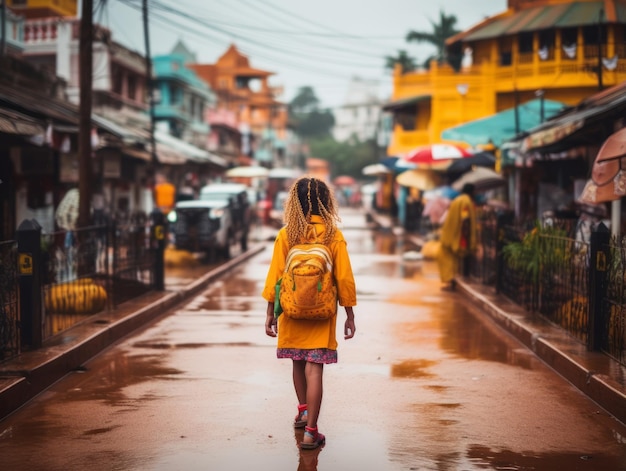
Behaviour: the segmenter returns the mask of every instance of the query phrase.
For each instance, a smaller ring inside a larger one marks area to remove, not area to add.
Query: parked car
[[[246,185],[234,183],[213,183],[201,188],[198,200],[182,201],[177,203],[174,210],[169,216],[170,226],[176,248],[196,252],[206,252],[212,259],[217,255],[221,255],[225,258],[230,258],[230,249],[233,244],[240,243],[242,250],[247,250],[249,231],[253,215],[251,206],[248,199],[249,189]]]

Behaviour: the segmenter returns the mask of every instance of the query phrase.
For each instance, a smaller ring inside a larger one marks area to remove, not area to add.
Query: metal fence
[[[605,296],[601,299],[601,305],[602,311],[605,315],[602,321],[605,333],[601,340],[601,347],[604,352],[616,359],[622,364],[626,365],[626,238],[618,239],[613,238],[607,249],[610,255],[610,261],[608,265]]]
[[[478,249],[470,261],[472,265],[468,274],[474,279],[491,286],[498,292],[527,309],[538,313],[551,322],[561,327],[586,346],[603,351],[626,366],[626,238],[612,241],[600,247],[600,243],[576,238],[576,228],[569,217],[562,220],[555,218],[539,223],[516,225],[507,224],[507,219],[493,213],[485,213],[480,219]],[[603,262],[591,261],[591,254],[600,251]],[[593,305],[596,299],[600,311],[592,316]]]
[[[18,276],[17,271],[18,267],[17,260],[17,242],[13,241],[8,241],[4,242],[0,242],[0,360],[11,358],[19,353],[19,343],[20,341],[18,325],[19,321],[19,303]]]
[[[62,231],[42,235],[42,241],[44,264],[44,338],[57,334],[83,320],[88,316],[117,306],[123,302],[145,293],[153,288],[153,271],[155,256],[154,251],[150,250],[150,227],[146,219],[135,222],[88,227],[72,231]]]
[[[566,330],[586,345],[589,335],[589,320],[588,313],[590,284],[589,283],[588,244],[570,238],[551,235],[542,235],[539,239],[541,262],[537,288],[539,301],[539,311],[543,316]]]
[[[470,255],[467,270],[469,275],[486,285],[495,285],[498,271],[498,263],[497,259],[498,245],[498,217],[496,212],[492,211],[482,211],[479,216],[477,235],[477,248],[476,252]]]

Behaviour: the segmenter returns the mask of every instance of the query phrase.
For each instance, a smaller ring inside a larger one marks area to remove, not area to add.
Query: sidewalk
[[[37,350],[24,352],[15,358],[0,364],[0,420],[9,415],[71,371],[78,369],[87,361],[111,345],[162,315],[170,309],[199,293],[214,279],[266,248],[265,232],[261,231],[260,235],[247,251],[202,276],[187,286],[177,287],[175,291],[151,292],[122,304],[118,308],[89,317],[83,322],[44,342],[43,347]]]
[[[474,310],[481,315],[486,315],[538,356],[545,363],[590,398],[626,425],[626,368],[603,353],[587,351],[586,347],[572,337],[564,330],[555,326],[539,316],[514,303],[504,296],[496,294],[493,287],[471,283],[466,280],[458,280],[456,292],[470,299]],[[389,216],[370,213],[374,223],[381,228],[398,232]],[[419,236],[407,234],[405,236],[418,247],[422,247],[423,241]]]

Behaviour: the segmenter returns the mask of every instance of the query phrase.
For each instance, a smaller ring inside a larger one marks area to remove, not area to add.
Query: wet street
[[[275,340],[264,335],[265,302],[260,296],[271,254],[271,245],[191,301],[108,350],[59,382],[0,424],[0,470],[227,470],[374,471],[417,470],[568,470],[626,471],[626,428],[538,360],[518,342],[468,306],[458,294],[441,291],[435,261],[403,261],[401,254],[413,248],[392,234],[366,229],[364,215],[346,212],[343,224],[357,284],[356,337],[348,342],[339,337],[339,364],[325,366],[324,400],[318,428],[327,436],[327,445],[315,451],[300,451],[297,445],[303,434],[291,427],[296,408],[289,361],[275,359]],[[174,272],[167,289],[195,278],[194,267]],[[339,326],[346,317],[340,308]]]

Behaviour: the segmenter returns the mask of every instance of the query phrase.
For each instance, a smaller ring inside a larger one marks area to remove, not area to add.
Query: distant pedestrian
[[[328,247],[333,259],[333,273],[337,288],[339,305],[344,307],[347,317],[344,326],[344,339],[351,339],[355,333],[355,326],[353,308],[356,304],[356,288],[346,243],[343,234],[337,227],[338,216],[335,198],[325,183],[320,179],[303,177],[292,185],[285,203],[284,227],[280,229],[275,240],[273,254],[262,295],[268,302],[265,325],[265,331],[268,336],[277,337],[277,357],[292,359],[293,381],[298,403],[298,412],[294,421],[294,427],[306,429],[300,446],[304,449],[314,449],[325,443],[325,436],[318,432],[317,424],[322,400],[323,382],[323,365],[337,362],[336,315],[326,320],[299,320],[282,315],[276,320],[274,313],[275,287],[285,268],[287,252],[295,245],[318,240]]]
[[[452,290],[455,286],[455,278],[459,272],[459,264],[476,249],[476,210],[474,201],[475,187],[471,184],[466,184],[459,195],[451,202],[441,229],[441,234],[440,238],[441,248],[438,258],[439,274],[445,290]]]

